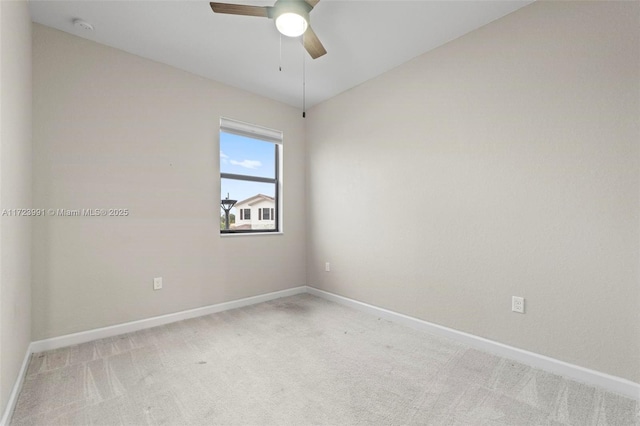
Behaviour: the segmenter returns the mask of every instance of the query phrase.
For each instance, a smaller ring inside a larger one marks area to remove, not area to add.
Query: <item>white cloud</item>
[[[226,163],[229,157],[230,156],[226,155],[223,151],[220,151],[220,157],[222,161]]]
[[[244,160],[240,162],[235,160],[230,160],[231,165],[235,165],[243,167],[250,169],[256,169],[262,166],[262,162],[255,160]]]

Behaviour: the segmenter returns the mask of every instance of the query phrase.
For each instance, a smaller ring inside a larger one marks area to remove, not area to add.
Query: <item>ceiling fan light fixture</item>
[[[210,2],[210,7],[214,13],[237,15],[252,16],[267,18],[274,20],[277,30],[283,35],[290,37],[299,37],[304,35],[301,41],[304,48],[312,59],[316,59],[326,54],[327,52],[315,33],[310,23],[310,13],[320,0],[276,0],[274,6],[264,6],[244,5],[233,3],[226,3]]]
[[[276,17],[275,22],[278,31],[284,35],[290,37],[297,37],[305,33],[308,27],[308,16],[305,12],[305,16],[297,12],[285,12]]]

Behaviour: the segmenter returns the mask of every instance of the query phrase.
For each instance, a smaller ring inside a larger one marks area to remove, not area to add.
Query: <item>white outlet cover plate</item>
[[[154,278],[153,286],[154,290],[157,290],[162,289],[162,277],[156,277],[158,278]]]
[[[512,310],[513,312],[524,313],[524,298],[522,297],[513,296],[512,299]]]

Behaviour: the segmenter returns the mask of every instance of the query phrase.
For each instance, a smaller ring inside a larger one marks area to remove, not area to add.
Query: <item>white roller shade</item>
[[[221,131],[263,140],[277,143],[281,143],[283,139],[283,133],[280,131],[243,122],[224,117],[220,117],[220,127]]]

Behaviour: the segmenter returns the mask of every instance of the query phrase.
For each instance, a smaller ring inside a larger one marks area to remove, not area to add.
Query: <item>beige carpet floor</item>
[[[310,295],[300,295],[43,353],[33,354],[11,425],[304,425],[311,424],[338,425],[638,425],[638,402],[461,345],[455,342],[395,324]]]

